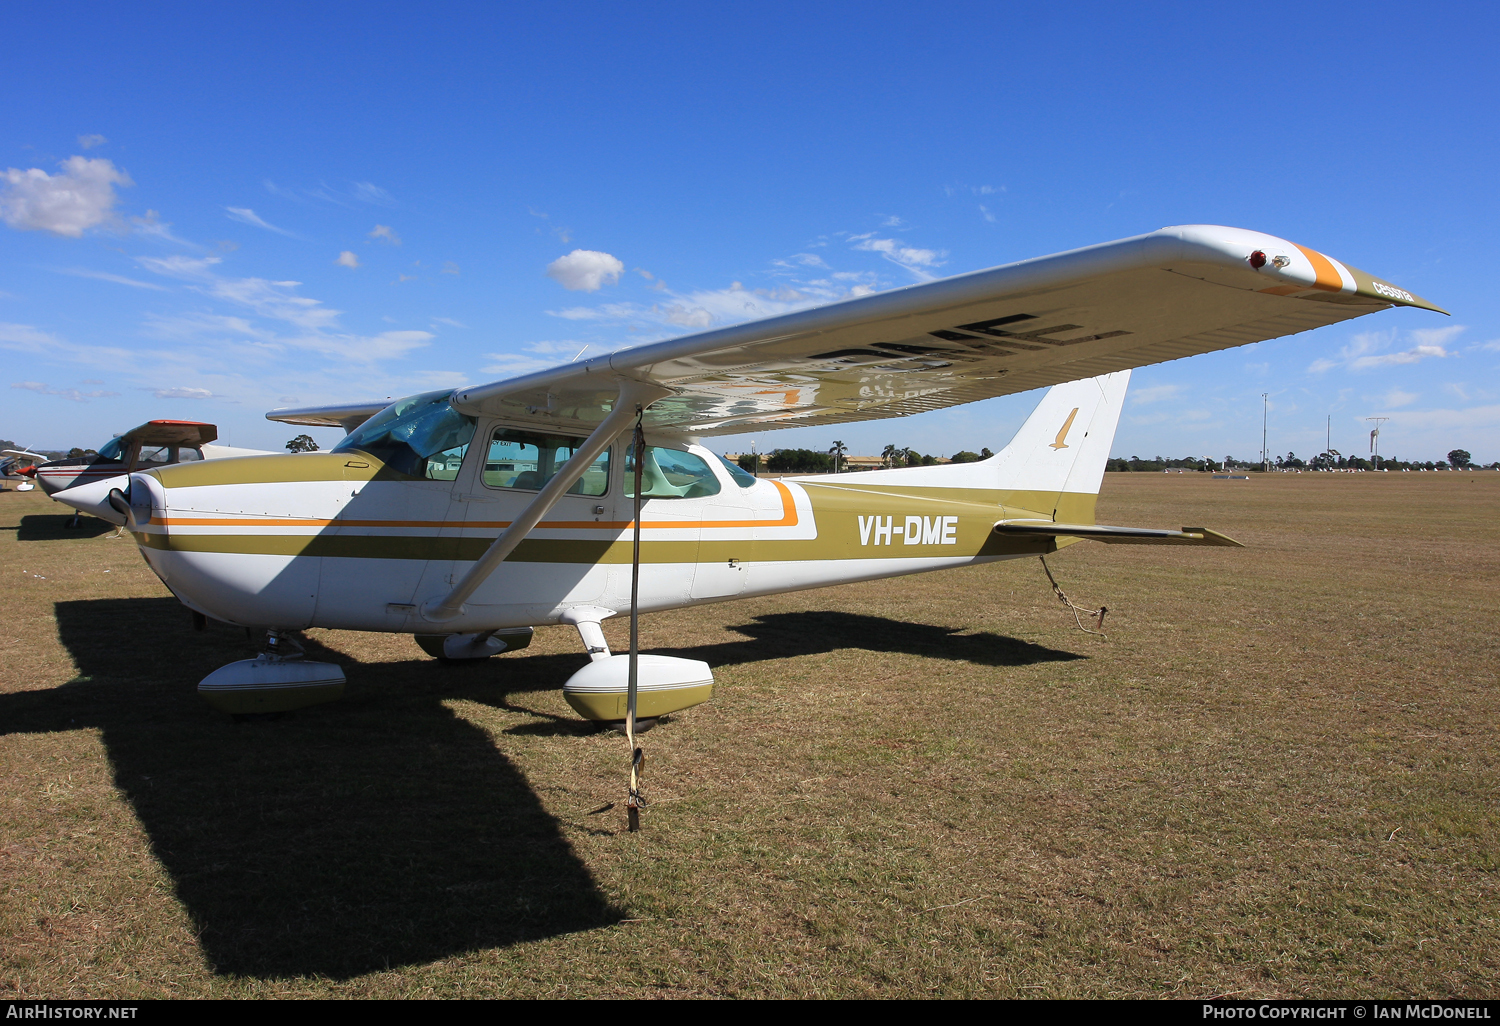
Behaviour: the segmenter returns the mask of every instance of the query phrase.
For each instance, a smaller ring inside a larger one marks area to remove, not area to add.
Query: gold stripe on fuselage
[[[899,491],[866,485],[846,486],[830,482],[802,481],[817,529],[815,538],[764,537],[765,528],[793,528],[802,523],[790,487],[774,481],[784,500],[781,519],[752,521],[646,521],[642,527],[702,531],[699,540],[645,540],[641,559],[647,563],[740,562],[997,556],[1054,551],[1058,544],[1047,538],[997,537],[991,528],[999,518],[1052,519],[1054,510],[1036,508],[1058,502],[1056,515],[1070,523],[1092,522],[1094,496],[1074,493],[993,492],[959,489],[915,489]],[[265,518],[166,518],[153,518],[153,528],[135,535],[141,545],[157,550],[349,558],[417,559],[470,561],[478,559],[507,522],[338,521]],[[630,522],[560,521],[538,524],[539,533],[560,530],[597,532],[608,537],[578,538],[527,537],[509,559],[515,562],[591,563],[619,564],[631,561]],[[950,541],[907,541],[903,531],[925,525],[930,531],[938,521],[951,522]],[[255,533],[196,533],[194,527],[260,527]],[[391,528],[423,531],[419,534],[367,533]],[[318,533],[285,533],[287,527],[318,527]],[[877,519],[888,528],[882,539],[869,524]],[[486,531],[476,538],[453,532]],[[740,537],[723,537],[730,531],[746,532]],[[1002,502],[969,501],[980,496]]]

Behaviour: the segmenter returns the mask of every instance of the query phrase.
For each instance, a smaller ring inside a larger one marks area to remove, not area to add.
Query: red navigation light
[[[1257,250],[1251,253],[1249,257],[1249,262],[1252,267],[1258,269],[1264,266],[1267,262],[1267,256],[1263,251]]]

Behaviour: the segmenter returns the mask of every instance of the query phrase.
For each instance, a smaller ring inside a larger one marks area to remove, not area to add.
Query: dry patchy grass
[[[1497,995],[1496,581],[1500,474],[1432,475],[1271,476],[1233,483],[1186,475],[1108,475],[1099,513],[1105,523],[1212,526],[1250,544],[1244,551],[1072,546],[1051,561],[1075,599],[1111,606],[1109,642],[1074,631],[1033,560],[661,614],[642,623],[647,647],[708,659],[721,684],[714,702],[671,719],[647,737],[649,808],[642,835],[623,833],[622,786],[624,741],[580,728],[557,688],[583,657],[571,629],[541,630],[531,650],[476,666],[441,667],[405,638],[316,630],[309,638],[347,666],[347,699],[275,722],[233,724],[199,702],[193,684],[216,665],[251,654],[242,634],[219,627],[199,635],[126,541],[58,529],[64,515],[38,495],[0,495],[4,629],[0,644],[0,994],[7,996],[1164,996]]]

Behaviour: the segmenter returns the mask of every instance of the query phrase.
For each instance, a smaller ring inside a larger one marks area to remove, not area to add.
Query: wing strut
[[[643,408],[664,396],[674,394],[673,390],[647,382],[624,379],[611,411],[575,451],[572,457],[546,484],[533,500],[495,540],[446,597],[425,602],[421,609],[422,617],[433,622],[445,622],[463,615],[465,603],[593,463],[595,459],[627,425],[639,406]]]

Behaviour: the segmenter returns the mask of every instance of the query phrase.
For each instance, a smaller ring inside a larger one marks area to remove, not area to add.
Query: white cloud
[[[145,217],[130,217],[130,223],[132,228],[137,234],[157,238],[167,242],[188,246],[193,245],[176,236],[170,231],[171,225],[160,220],[160,216],[156,210],[147,210]]]
[[[60,163],[63,172],[52,176],[37,167],[23,171],[12,167],[0,174],[0,214],[10,227],[20,230],[45,230],[61,236],[78,238],[87,230],[113,219],[113,207],[118,200],[113,187],[134,185],[128,175],[104,158],[90,159],[75,155]]]
[[[606,316],[602,311],[583,307],[576,307],[555,311],[546,311],[549,315],[571,320],[583,320],[600,319]]]
[[[290,325],[297,330],[289,334],[259,328],[246,319],[203,314],[153,321],[156,331],[180,339],[227,333],[253,342],[262,352],[311,351],[332,358],[369,363],[400,357],[431,342],[435,335],[425,330],[389,331],[368,337],[338,330],[339,311],[323,306],[321,301],[295,294],[301,283],[257,278],[226,278],[213,271],[223,259],[215,256],[193,258],[176,255],[164,258],[138,257],[137,262],[150,271],[190,282],[189,287],[209,297],[241,306],[260,317]]]
[[[377,205],[390,206],[395,204],[393,196],[386,190],[369,182],[356,182],[352,184],[354,198],[364,202]]]
[[[440,273],[458,276],[461,272],[458,264],[452,261],[445,261],[440,269]]]
[[[873,232],[851,238],[857,243],[853,248],[857,250],[877,252],[892,262],[901,266],[922,280],[929,280],[934,276],[925,269],[941,266],[945,252],[903,246],[897,239],[873,237]]]
[[[273,181],[266,179],[263,184],[267,190],[274,195],[283,198],[297,200],[301,200],[302,196],[294,190],[289,189],[276,185]]]
[[[569,290],[591,292],[599,290],[604,284],[615,284],[625,269],[624,264],[611,254],[596,251],[577,249],[553,262],[547,266],[547,275]]]
[[[136,261],[147,269],[162,275],[185,279],[199,280],[212,277],[211,267],[222,262],[222,257],[210,256],[196,258],[178,255],[167,257],[135,257]]]
[[[1427,345],[1445,345],[1466,329],[1465,325],[1451,325],[1442,328],[1416,329],[1410,331],[1411,337],[1419,343]]]
[[[466,329],[468,326],[456,320],[442,317],[431,318],[434,322],[462,329]]]
[[[353,269],[357,268],[361,266],[356,254],[348,250],[343,250],[339,255],[335,262],[337,265]]]
[[[1420,395],[1404,391],[1398,387],[1388,391],[1382,400],[1386,408],[1396,408],[1412,404]]]
[[[119,392],[99,390],[83,392],[75,388],[59,389],[50,387],[45,383],[30,381],[12,383],[11,388],[33,391],[41,394],[61,396],[75,402],[86,402],[91,398],[118,396]]]
[[[1458,430],[1500,427],[1500,404],[1462,409],[1438,409],[1422,411],[1404,411],[1392,420],[1393,428],[1382,428],[1382,438],[1397,427],[1403,430],[1414,429],[1441,429]]]
[[[293,233],[282,228],[273,225],[265,221],[251,209],[245,208],[224,207],[230,219],[291,237],[296,237]]]
[[[1438,329],[1421,329],[1408,332],[1410,339],[1419,343],[1409,349],[1393,352],[1382,352],[1395,342],[1397,332],[1368,332],[1355,335],[1348,345],[1341,348],[1337,358],[1319,358],[1308,367],[1310,373],[1322,373],[1338,367],[1353,371],[1364,371],[1385,367],[1412,364],[1428,358],[1444,358],[1452,354],[1446,349],[1445,344],[1466,328],[1462,324]]]
[[[1430,345],[1420,345],[1401,352],[1360,357],[1350,364],[1351,369],[1358,370],[1386,366],[1409,364],[1418,362],[1422,359],[1431,357],[1442,358],[1449,355],[1442,346]]]
[[[1135,405],[1144,405],[1171,398],[1181,391],[1183,386],[1175,384],[1163,384],[1165,385],[1150,386],[1134,390],[1130,394],[1130,398]]]
[[[206,399],[214,397],[214,393],[207,389],[192,387],[176,387],[172,388],[150,389],[157,399]]]
[[[570,356],[583,347],[576,340],[544,340],[526,344],[524,347],[527,351],[540,354],[568,355]]]
[[[381,241],[387,244],[399,246],[402,244],[402,240],[394,231],[391,226],[377,224],[375,227],[367,236],[371,239]]]
[[[138,288],[159,291],[168,291],[165,287],[152,283],[138,280],[111,273],[80,268],[54,268],[54,273],[63,274],[78,277],[95,279]]]
[[[829,266],[821,257],[815,254],[805,253],[798,253],[793,255],[792,259],[805,266],[811,266],[825,268]]]
[[[77,141],[80,147],[86,150],[107,143],[108,140],[102,134],[88,134],[78,136]]]
[[[485,353],[487,359],[493,362],[481,368],[481,373],[498,375],[504,378],[515,377],[556,366],[557,361],[519,354],[509,353]]]
[[[22,351],[39,352],[45,347],[57,344],[59,341],[56,337],[29,325],[9,323],[0,323],[0,347]]]
[[[733,282],[728,288],[713,290],[699,290],[677,298],[675,303],[654,306],[652,310],[663,322],[680,327],[705,329],[713,326],[766,318],[817,305],[826,301],[826,297],[790,288],[772,290],[764,289],[746,289],[741,282]]]

